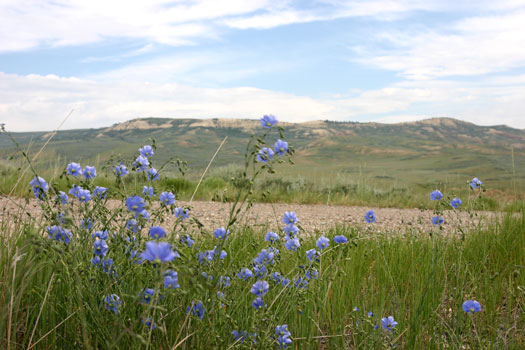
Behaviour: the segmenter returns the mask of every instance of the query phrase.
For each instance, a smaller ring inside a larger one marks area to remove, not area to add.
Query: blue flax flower
[[[174,211],[174,214],[176,218],[181,220],[182,221],[188,218],[189,218],[189,214],[188,210],[181,207],[177,207]]]
[[[147,170],[150,164],[148,159],[145,157],[141,155],[136,158],[134,165],[136,168],[138,173],[139,172]]]
[[[143,189],[142,194],[149,197],[153,197],[155,196],[154,192],[154,188],[150,186],[144,186]]]
[[[42,177],[37,176],[36,175],[30,183],[29,183],[36,198],[41,200],[41,199],[45,198],[46,195],[49,189],[49,185],[48,184]]]
[[[274,147],[274,152],[280,156],[284,155],[288,150],[288,143],[285,141],[278,139],[275,144]]]
[[[283,230],[285,234],[286,234],[288,238],[295,238],[299,231],[299,229],[296,225],[290,224],[291,225],[286,225]]]
[[[219,286],[222,287],[226,287],[226,288],[230,286],[231,282],[231,280],[229,276],[220,276],[219,281]]]
[[[141,296],[141,303],[145,304],[149,304],[150,303],[155,292],[154,289],[150,288],[145,288],[139,295],[140,298]]]
[[[94,225],[93,221],[89,218],[86,218],[81,221],[81,226],[88,231],[92,231],[91,230],[94,226]]]
[[[109,248],[105,240],[99,240],[101,239],[94,241],[94,254],[97,255],[101,256],[105,256]]]
[[[133,219],[130,219],[126,224],[126,228],[130,230],[133,233],[137,233],[140,228],[138,224],[137,220]]]
[[[92,234],[92,238],[96,239],[107,240],[108,236],[108,231],[106,230],[102,231],[97,231]]]
[[[285,243],[285,248],[292,251],[296,251],[300,246],[300,242],[299,242],[298,238],[289,238]]]
[[[72,196],[78,197],[79,191],[82,190],[82,187],[75,184],[73,184],[71,189],[69,190],[69,194],[74,195]]]
[[[91,166],[85,166],[84,171],[83,169],[82,174],[86,180],[89,180],[94,178],[97,176],[96,172],[96,168]]]
[[[186,313],[189,313],[191,310],[193,315],[199,317],[200,320],[202,320],[205,314],[205,310],[203,304],[199,302],[195,302],[197,303],[193,303],[193,306],[188,306]]]
[[[137,213],[139,213],[145,209],[145,203],[144,199],[139,196],[132,196],[134,197],[129,197],[126,199],[126,203],[128,210]]]
[[[225,229],[226,228],[222,227],[214,230],[214,236],[219,239],[226,239],[230,233],[230,231]]]
[[[366,222],[368,223],[372,223],[376,221],[376,217],[374,212],[373,210],[369,210],[365,215],[364,217]]]
[[[308,260],[311,262],[315,259],[317,262],[319,258],[319,254],[315,249],[311,249],[307,251],[306,250],[306,255]]]
[[[381,322],[382,328],[387,330],[388,331],[392,331],[393,327],[394,329],[398,323],[394,320],[393,316],[389,316],[381,319]]]
[[[274,154],[274,151],[270,148],[265,147],[261,148],[257,154],[256,159],[258,162],[267,163],[268,163],[269,160],[271,160]]]
[[[98,186],[96,186],[96,187],[93,192],[94,192],[95,196],[100,199],[105,199],[107,195],[107,191],[108,189],[104,187]]]
[[[317,248],[321,250],[328,247],[329,245],[329,239],[323,236],[320,236],[316,243]]]
[[[368,311],[367,315],[369,316],[367,317],[373,317],[373,312],[372,311]]]
[[[265,240],[271,243],[273,243],[279,240],[279,235],[277,233],[270,231],[266,233]]]
[[[433,200],[441,200],[443,198],[443,194],[438,190],[436,190],[430,193],[430,199]]]
[[[292,225],[296,223],[297,223],[298,219],[295,212],[285,212],[283,216],[282,221],[285,225]]]
[[[251,292],[253,294],[260,297],[264,296],[268,291],[269,290],[269,286],[268,282],[264,281],[257,281],[252,285]]]
[[[256,297],[252,303],[252,306],[257,310],[265,306],[265,303],[262,297]]]
[[[180,242],[187,245],[189,247],[190,247],[194,244],[194,240],[188,235],[187,235],[180,237]]]
[[[149,318],[143,318],[142,321],[142,325],[143,323],[145,327],[152,330],[157,328],[157,325],[153,322],[152,321],[151,317],[147,317]]]
[[[242,268],[240,272],[237,275],[240,279],[245,280],[253,276],[253,272],[250,269],[246,268]]]
[[[475,313],[480,311],[481,309],[480,303],[478,301],[474,300],[468,300],[464,302],[462,306],[463,310],[468,313]]]
[[[154,151],[152,146],[148,145],[144,145],[143,147],[139,149],[139,152],[141,156],[146,157],[150,157],[154,155]]]
[[[125,175],[129,174],[129,173],[126,166],[125,165],[121,163],[121,164],[114,167],[114,171],[116,176],[119,177],[121,177]]]
[[[455,209],[457,209],[462,203],[461,199],[460,199],[456,197],[457,198],[452,199],[450,203],[451,206]]]
[[[162,205],[168,206],[169,205],[173,205],[175,202],[175,196],[173,193],[169,192],[166,191],[161,193],[159,198]]]
[[[164,242],[147,241],[146,244],[146,248],[145,252],[141,253],[140,257],[151,262],[157,263],[164,262],[168,262],[173,260],[179,256],[179,254],[171,250],[171,244]]]
[[[62,205],[63,203],[63,205],[67,204],[67,203],[69,199],[66,193],[62,191],[59,191],[59,195],[58,197]]]
[[[443,217],[438,216],[434,216],[433,218],[432,216],[431,222],[435,225],[437,226],[443,224],[444,220]]]
[[[66,170],[67,170],[67,174],[76,177],[80,175],[81,171],[81,167],[78,163],[72,162],[68,164]]]
[[[339,244],[346,243],[347,241],[347,240],[346,236],[342,235],[338,235],[333,238],[334,242]]]
[[[303,289],[307,288],[308,284],[308,280],[301,277],[298,277],[294,279],[294,281],[295,287],[299,289]]]
[[[260,120],[261,125],[263,128],[267,128],[269,129],[273,127],[277,122],[277,121],[276,117],[270,114],[271,115],[264,115]]]
[[[307,280],[313,279],[317,279],[319,275],[317,269],[313,268],[314,269],[309,269],[305,272],[305,276]]]
[[[91,194],[89,190],[85,189],[79,189],[77,197],[79,200],[80,201],[86,203],[91,199]]]
[[[245,343],[244,342],[245,340],[249,338],[253,338],[251,340],[255,345],[255,339],[257,335],[256,333],[248,333],[247,331],[243,330],[242,329],[239,333],[237,330],[233,330],[232,333],[235,342]]]
[[[153,239],[158,239],[162,238],[166,236],[166,232],[162,227],[158,226],[154,226],[150,228],[149,233],[150,237],[155,238]]]
[[[275,330],[275,334],[277,337],[277,341],[281,349],[285,349],[286,347],[292,343],[292,339],[290,339],[291,335],[286,324],[280,326],[276,326]]]
[[[264,277],[266,275],[267,271],[266,267],[263,265],[254,265],[253,267],[253,271],[256,278],[260,279]]]
[[[470,183],[470,186],[472,189],[481,188],[482,183],[483,185],[482,181],[481,181],[476,177],[472,179]]]
[[[68,229],[63,228],[59,226],[53,225],[55,226],[47,227],[48,236],[50,239],[54,239],[58,241],[62,241],[67,244],[70,242],[72,234]]]
[[[148,180],[153,181],[155,181],[159,179],[159,175],[158,171],[154,168],[151,168],[147,170],[147,174]]]
[[[122,303],[118,295],[114,294],[112,294],[104,297],[104,304],[106,308],[107,309],[114,312],[116,314],[118,313],[118,309],[121,305]]]
[[[274,264],[274,251],[270,249],[262,249],[254,260],[255,263],[261,265],[266,265],[270,263]]]

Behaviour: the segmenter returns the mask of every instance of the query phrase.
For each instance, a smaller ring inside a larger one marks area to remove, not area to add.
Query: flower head
[[[83,169],[82,174],[86,180],[89,180],[94,178],[97,176],[96,172],[96,168],[91,166],[85,166],[84,171]]]
[[[155,196],[154,192],[154,188],[150,186],[144,186],[143,189],[142,194],[149,197],[153,197]]]
[[[292,343],[291,334],[288,330],[288,328],[286,324],[281,326],[277,326],[275,329],[275,336],[277,337],[277,341],[281,349],[285,349],[288,345]]]
[[[55,226],[47,227],[47,229],[48,235],[50,239],[54,239],[58,241],[62,241],[66,244],[70,242],[72,235],[71,231],[67,229],[57,226],[53,225]]]
[[[108,231],[106,230],[104,231],[97,231],[92,234],[92,238],[96,239],[107,240],[108,236]]]
[[[155,181],[159,179],[159,175],[158,171],[154,168],[151,168],[147,170],[147,174],[148,180],[153,181]]]
[[[150,228],[149,233],[150,237],[155,238],[153,239],[158,239],[162,238],[166,236],[166,232],[162,227],[158,226],[154,226]]]
[[[155,292],[155,290],[151,288],[145,288],[139,295],[141,298],[141,302],[144,304],[149,304]]]
[[[290,224],[291,225],[286,225],[283,230],[285,234],[286,234],[288,238],[295,238],[299,231],[299,229],[296,225]]]
[[[97,198],[101,199],[105,199],[107,195],[107,190],[109,190],[105,187],[97,186],[96,187],[93,192]]]
[[[143,198],[139,196],[132,196],[134,197],[129,197],[126,199],[126,203],[128,210],[137,213],[139,213],[145,209],[145,202]]]
[[[145,157],[141,155],[139,155],[136,159],[134,163],[135,168],[136,166],[137,172],[139,172],[147,170],[150,164],[148,159]]]
[[[285,141],[278,139],[275,144],[274,147],[274,152],[280,156],[284,155],[288,150],[288,143]]]
[[[199,302],[195,302],[197,303],[193,303],[191,307],[189,306],[187,309],[186,313],[188,313],[191,311],[193,315],[199,317],[200,320],[202,320],[205,314],[205,310],[203,304]]]
[[[329,239],[323,236],[320,236],[316,243],[317,248],[321,250],[328,247],[329,245]]]
[[[116,314],[118,313],[118,309],[122,303],[118,295],[114,294],[112,294],[104,297],[104,304],[106,308],[107,309],[114,312]]]
[[[374,211],[372,210],[368,210],[370,211],[367,211],[364,217],[366,222],[368,223],[372,223],[376,221],[376,217]]]
[[[150,157],[154,155],[154,151],[152,146],[148,145],[144,145],[143,147],[139,149],[139,152],[141,156],[146,157]]]
[[[470,186],[472,189],[481,188],[481,186],[483,183],[476,177],[470,181]]]
[[[78,163],[72,162],[68,164],[66,170],[67,170],[67,174],[76,177],[81,174],[81,167]]]
[[[285,225],[292,225],[296,223],[297,223],[298,219],[296,213],[294,212],[285,212],[283,216],[282,221]]]
[[[299,242],[298,238],[289,238],[285,243],[285,248],[292,251],[296,251],[300,246],[300,242]]]
[[[230,233],[230,231],[225,229],[226,228],[222,227],[220,228],[216,228],[218,229],[214,230],[214,236],[219,239],[226,239]]]
[[[190,247],[194,244],[194,240],[188,235],[187,235],[180,237],[180,242],[187,245],[189,247]]]
[[[134,219],[130,219],[126,224],[126,228],[130,230],[131,232],[136,233],[137,233],[140,228],[138,224],[137,220]]]
[[[44,199],[49,189],[49,185],[48,184],[42,177],[37,176],[36,175],[30,183],[29,183],[35,196],[35,198],[40,199]]]
[[[457,198],[452,199],[450,203],[451,206],[455,209],[457,209],[462,203],[461,199],[460,199],[456,197]]]
[[[382,328],[388,330],[388,331],[392,331],[392,329],[399,323],[394,320],[393,316],[387,316],[389,317],[382,318],[381,321]]]
[[[432,224],[437,226],[443,224],[444,220],[443,217],[439,216],[435,216],[433,218],[432,216],[431,222],[434,223]]]
[[[258,281],[253,284],[251,289],[250,292],[255,295],[261,297],[265,295],[268,291],[269,290],[269,286],[268,282],[264,281]]]
[[[255,263],[259,265],[266,265],[270,263],[274,263],[274,251],[269,249],[262,249],[254,260]]]
[[[240,272],[237,275],[240,279],[245,280],[253,276],[253,272],[250,269],[246,268],[242,268]]]
[[[91,194],[89,190],[85,189],[79,189],[78,192],[77,197],[79,200],[80,201],[86,203],[91,199]]]
[[[271,243],[273,243],[279,240],[279,235],[277,233],[270,231],[266,233],[265,240]]]
[[[171,246],[169,243],[163,242],[148,241],[146,244],[146,250],[140,254],[140,257],[151,262],[157,263],[164,262],[168,262],[173,260],[179,256],[179,254],[171,250]]]
[[[252,303],[252,306],[257,310],[265,306],[265,303],[262,297],[256,297]]]
[[[115,174],[117,177],[121,177],[125,175],[129,174],[129,173],[126,166],[125,165],[121,163],[120,165],[115,166],[114,170]]]
[[[430,193],[430,199],[433,200],[441,200],[443,198],[443,194],[438,190],[436,190]]]
[[[347,240],[346,236],[342,235],[338,235],[333,238],[334,242],[339,244],[346,243],[347,241]]]
[[[268,163],[269,160],[271,160],[274,154],[274,151],[270,148],[264,147],[262,148],[261,148],[257,154],[256,159],[259,162]]]
[[[317,262],[319,259],[319,254],[315,249],[311,249],[307,251],[306,252],[307,259],[311,262],[314,261],[314,258]]]
[[[277,122],[277,121],[276,117],[270,114],[271,115],[265,115],[260,119],[261,125],[263,128],[267,128],[269,129],[273,127]]]
[[[62,191],[59,191],[59,195],[58,197],[62,205],[63,203],[63,205],[67,204],[67,203],[69,199],[66,193]]]
[[[478,301],[474,300],[468,300],[464,302],[462,306],[463,310],[468,313],[475,313],[480,311],[481,309],[480,303]]]
[[[161,202],[161,204],[166,206],[171,205],[173,205],[175,202],[175,196],[173,193],[169,192],[166,191],[161,193],[159,198]]]
[[[182,221],[188,218],[189,218],[189,213],[187,209],[181,207],[177,207],[174,211],[174,214],[176,218],[181,220]]]
[[[104,240],[99,239],[94,242],[94,254],[97,255],[101,256],[105,256],[109,248],[105,240]]]

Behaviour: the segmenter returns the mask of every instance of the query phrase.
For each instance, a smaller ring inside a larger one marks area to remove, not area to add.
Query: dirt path
[[[362,228],[368,227],[369,230],[376,232],[404,232],[409,229],[425,232],[439,230],[430,221],[434,215],[431,210],[338,206],[289,204],[276,204],[260,203],[253,206],[248,213],[241,218],[240,223],[258,227],[263,227],[275,230],[284,226],[281,220],[284,211],[295,211],[299,219],[300,224],[304,231],[311,233],[316,231],[323,232],[338,225],[347,225]],[[224,203],[195,201],[191,205],[191,214],[197,217],[204,225],[205,229],[211,231],[219,227],[225,226],[229,215],[230,204]],[[463,227],[473,227],[479,222],[480,218],[492,218],[497,214],[490,212],[480,212],[477,217],[471,218],[467,212],[446,211],[443,216],[444,220],[443,228],[445,232],[450,233],[455,231],[455,227],[459,225]],[[38,216],[41,211],[37,200],[31,200],[26,204],[25,200],[17,199],[9,200],[5,198],[0,198],[0,209],[3,213],[1,219],[7,214],[20,213],[20,208],[34,216]],[[372,224],[365,223],[364,216],[369,209],[373,209],[378,220]],[[119,201],[109,201],[107,206],[112,207],[119,205]],[[179,201],[176,205],[189,205],[188,202]]]

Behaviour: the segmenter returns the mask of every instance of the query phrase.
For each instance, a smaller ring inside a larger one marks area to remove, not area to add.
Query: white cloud
[[[464,87],[454,82],[426,82],[424,86],[408,82],[385,88],[357,93],[351,96],[318,99],[248,87],[226,88],[198,88],[172,83],[108,82],[104,83],[81,79],[33,75],[23,76],[0,73],[0,121],[6,123],[8,129],[21,131],[54,129],[71,109],[76,109],[64,128],[102,127],[134,118],[141,117],[198,118],[226,117],[235,118],[258,118],[267,113],[273,113],[283,120],[293,122],[324,119],[337,120],[354,120],[401,121],[412,120],[414,115],[427,117],[444,116],[462,119],[484,125],[504,124],[525,129],[525,120],[522,116],[525,109],[525,88],[510,82],[506,85],[480,88],[473,86]]]

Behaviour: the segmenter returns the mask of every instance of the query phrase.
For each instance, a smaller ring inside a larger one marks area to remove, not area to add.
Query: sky
[[[438,117],[451,117],[482,125],[505,125],[525,129],[525,0],[317,0],[150,0],[144,1],[122,0],[0,0],[0,120],[11,131],[55,130],[72,110],[62,129],[103,127],[135,118],[157,117],[170,118],[257,118],[273,113],[280,121],[298,122],[316,120],[367,121],[391,123]]]

